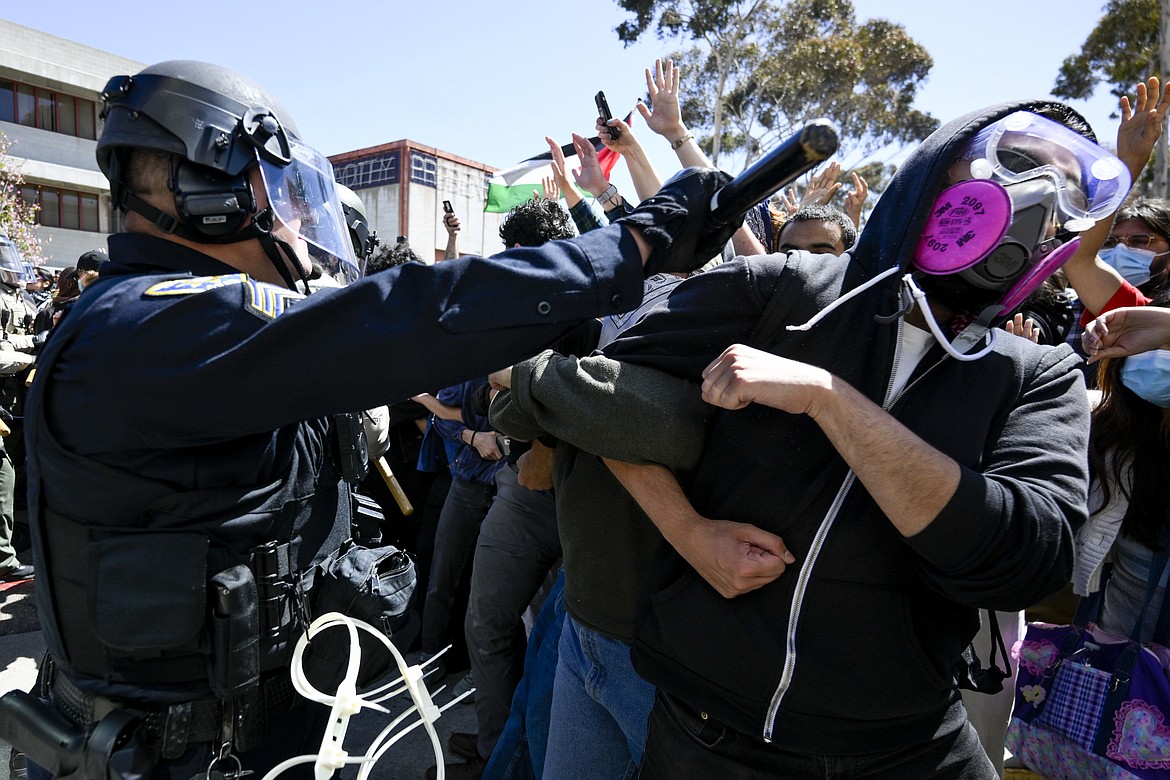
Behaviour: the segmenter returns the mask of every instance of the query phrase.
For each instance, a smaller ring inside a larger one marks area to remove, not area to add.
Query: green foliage
[[[27,203],[23,200],[21,192],[24,184],[23,176],[14,159],[7,154],[12,142],[0,131],[0,233],[8,236],[20,251],[25,261],[37,265],[45,262],[40,237],[37,233],[37,205]]]
[[[1064,99],[1084,99],[1091,96],[1100,82],[1110,85],[1110,92],[1118,98],[1131,92],[1135,84],[1152,74],[1160,74],[1163,68],[1159,61],[1160,33],[1159,0],[1109,0],[1097,25],[1089,35],[1080,52],[1064,59],[1052,94]]]
[[[619,38],[628,44],[652,29],[660,39],[679,38],[693,45],[672,55],[684,70],[683,119],[693,129],[706,132],[700,140],[716,163],[721,152],[741,152],[748,163],[816,117],[833,119],[840,131],[843,155],[858,150],[868,152],[892,142],[908,143],[922,139],[939,125],[936,119],[912,107],[918,87],[932,68],[932,57],[898,25],[882,18],[857,24],[851,0],[757,0],[753,2],[725,0],[617,0],[633,17],[617,28]]]

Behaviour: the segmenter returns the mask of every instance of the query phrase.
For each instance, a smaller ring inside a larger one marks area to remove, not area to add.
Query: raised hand
[[[1132,107],[1128,95],[1120,98],[1120,109],[1122,120],[1117,131],[1117,155],[1129,168],[1135,180],[1149,160],[1153,148],[1161,134],[1167,110],[1170,106],[1170,81],[1160,90],[1161,84],[1157,76],[1151,76],[1146,82],[1137,84],[1136,97]]]
[[[561,192],[555,177],[546,176],[542,178],[543,193],[533,189],[533,199],[536,200],[543,198],[555,201],[560,199]]]
[[[827,205],[842,185],[838,180],[841,169],[839,162],[833,160],[821,171],[811,177],[810,182],[800,201],[800,206],[819,205]]]
[[[1040,332],[1032,318],[1025,318],[1022,313],[1016,313],[1013,318],[1006,321],[1003,325],[1003,329],[1010,334],[1017,335],[1039,344]]]
[[[779,195],[780,202],[789,217],[796,212],[799,208],[795,190],[791,187],[785,192],[782,191]]]
[[[621,154],[627,155],[640,145],[629,126],[623,119],[615,117],[611,119],[607,125],[602,125],[600,117],[596,121],[595,128],[602,144],[608,148]],[[614,128],[619,131],[616,139],[610,137],[609,133],[604,131],[607,127]]]
[[[573,133],[573,144],[582,167],[572,170],[572,174],[578,186],[596,197],[605,192],[609,185],[598,161],[596,149],[590,141],[579,135]]]
[[[851,172],[852,188],[846,195],[844,201],[844,209],[856,227],[860,229],[860,222],[868,192],[868,185],[864,178],[855,172]]]
[[[687,127],[682,123],[679,98],[680,78],[680,69],[669,59],[664,62],[656,58],[653,73],[649,67],[645,71],[647,91],[652,103],[652,109],[642,102],[637,103],[637,109],[650,129],[673,143],[687,133]]]
[[[558,189],[562,192],[569,190],[572,186],[568,178],[566,167],[566,161],[561,146],[552,139],[546,136],[546,141],[549,146],[551,157],[551,162],[550,166],[553,174],[554,183]]]
[[[1170,309],[1153,306],[1118,308],[1098,317],[1089,324],[1082,335],[1082,344],[1089,357],[1087,362],[1091,364],[1107,357],[1121,357],[1156,349],[1170,349]]]

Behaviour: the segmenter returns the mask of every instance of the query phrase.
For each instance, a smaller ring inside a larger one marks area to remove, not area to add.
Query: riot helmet
[[[22,287],[27,283],[35,279],[31,265],[24,262],[18,248],[7,236],[0,234],[0,282],[15,287]]]
[[[153,65],[132,76],[114,76],[102,92],[104,128],[97,144],[97,163],[110,182],[113,202],[118,208],[139,213],[159,229],[198,243],[231,243],[257,238],[287,285],[294,287],[289,264],[304,278],[306,259],[274,232],[282,225],[312,252],[353,268],[357,267],[328,159],[300,141],[295,125],[280,104],[255,82],[220,66],[194,61],[170,61]],[[150,150],[167,158],[167,186],[173,196],[177,218],[157,209],[131,190],[128,167],[133,150]],[[263,197],[255,190],[262,185]]]
[[[380,243],[376,231],[372,230],[366,212],[364,203],[354,191],[345,185],[335,183],[353,249],[362,272],[364,274],[367,262]]]

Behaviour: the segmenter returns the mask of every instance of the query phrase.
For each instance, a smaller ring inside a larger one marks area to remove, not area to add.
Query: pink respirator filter
[[[1007,233],[1013,217],[1011,198],[1004,187],[998,183],[983,178],[956,183],[940,193],[924,228],[912,263],[925,274],[946,275],[957,273],[973,266],[995,249]]]

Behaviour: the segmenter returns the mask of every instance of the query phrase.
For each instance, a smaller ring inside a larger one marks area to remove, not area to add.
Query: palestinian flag
[[[542,154],[530,158],[510,168],[492,174],[489,183],[485,213],[505,213],[532,198],[534,190],[543,193],[543,178],[551,175],[551,152],[547,151]],[[607,180],[620,155],[604,146],[597,136],[589,139],[597,151],[598,161]],[[570,143],[561,147],[567,171],[581,166],[574,146]]]

